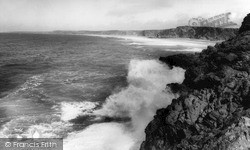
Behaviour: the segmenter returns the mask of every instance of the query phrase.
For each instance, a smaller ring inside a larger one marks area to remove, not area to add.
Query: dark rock
[[[180,26],[180,27],[158,31],[158,32],[156,35],[157,38],[187,38],[198,39],[217,40],[225,40],[229,39],[233,37],[237,34],[238,30],[239,29],[227,28],[228,29],[224,28],[204,27],[198,27],[184,26]],[[147,35],[148,32],[152,33],[155,30],[148,30],[144,31],[144,35]],[[151,35],[152,37],[152,34]]]
[[[236,37],[216,45],[213,47],[210,46],[205,50],[200,53],[192,54],[181,54],[160,58],[161,61],[167,63],[170,67],[174,66],[178,66],[185,69],[185,79],[182,84],[172,84],[168,85],[174,93],[178,93],[180,97],[173,100],[171,104],[166,108],[158,110],[156,114],[145,130],[146,134],[146,138],[141,146],[141,150],[162,150],[171,149],[175,150],[179,149],[198,150],[202,149],[207,150],[218,150],[250,149],[250,143],[250,95],[250,31],[247,31],[248,26],[247,22],[249,15],[244,20],[241,29],[241,34],[237,35]],[[177,32],[190,32],[190,34],[195,35],[192,30],[179,28]]]
[[[249,31],[250,29],[250,14],[248,14],[244,19],[241,26],[239,30],[239,33],[246,32],[244,31]]]

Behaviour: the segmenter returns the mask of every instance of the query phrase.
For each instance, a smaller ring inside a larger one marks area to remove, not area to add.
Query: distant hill
[[[118,30],[98,31],[63,31],[57,30],[59,31],[53,31],[53,33],[58,34],[90,34],[111,35],[132,36],[142,36],[152,38],[187,38],[196,39],[217,40],[225,40],[229,39],[233,37],[238,33],[238,29],[234,28],[225,28],[205,27],[197,27],[185,26],[181,26],[179,27],[170,29],[154,30]]]

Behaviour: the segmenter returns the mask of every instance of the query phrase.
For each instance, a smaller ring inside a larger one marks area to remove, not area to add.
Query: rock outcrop
[[[215,40],[227,40],[237,35],[238,29],[230,28],[224,28],[206,27],[197,27],[185,26],[181,26],[176,28],[163,30],[146,30],[142,32],[143,34],[143,36],[154,38],[187,38],[196,39]]]
[[[179,93],[180,97],[173,100],[171,104],[166,108],[161,109],[156,112],[154,119],[150,122],[145,130],[146,138],[141,146],[140,150],[175,150],[179,149],[198,150],[246,150],[250,149],[250,61],[250,43],[249,14],[244,20],[238,35],[236,37],[211,47],[211,45],[200,53],[192,54],[182,54],[165,57],[161,57],[160,60],[166,63],[170,66],[178,66],[186,69],[185,78],[183,84],[172,84],[168,85],[174,93]]]
[[[239,33],[246,32],[244,31],[250,30],[250,14],[248,14],[244,19],[242,23],[242,25],[239,30]]]

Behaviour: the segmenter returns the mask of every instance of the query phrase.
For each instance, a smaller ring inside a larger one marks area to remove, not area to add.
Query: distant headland
[[[105,35],[134,36],[141,36],[151,38],[189,38],[194,39],[215,40],[225,40],[229,39],[233,37],[237,34],[238,30],[237,28],[229,28],[209,27],[189,26],[180,26],[178,27],[169,29],[153,30],[117,30],[97,31],[88,31],[84,30],[78,31],[66,31],[60,30],[54,31],[51,33],[58,34],[92,34]]]

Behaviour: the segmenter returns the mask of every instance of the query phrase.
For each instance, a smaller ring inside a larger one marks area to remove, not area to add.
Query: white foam
[[[19,87],[18,88],[17,90],[7,95],[5,98],[6,99],[10,98],[19,94],[20,93],[30,90],[31,90],[37,87],[42,84],[42,83],[44,80],[44,74],[40,74],[42,75],[38,75],[32,76],[23,84]]]
[[[73,133],[65,140],[65,150],[69,150],[73,148],[75,150],[125,150],[138,149],[139,145],[144,138],[144,131],[146,126],[152,119],[157,109],[164,107],[170,104],[175,95],[166,90],[166,84],[175,82],[180,83],[184,80],[184,70],[180,68],[176,68],[170,69],[165,65],[155,60],[131,60],[129,67],[129,71],[127,79],[129,83],[128,87],[123,89],[119,92],[112,95],[108,98],[102,108],[94,112],[92,112],[98,116],[123,117],[130,117],[132,120],[132,126],[126,127],[122,124],[114,123],[109,123],[95,124],[90,126],[84,131]]]
[[[124,126],[124,125],[117,123],[102,123],[100,124],[95,124],[89,127],[82,132],[77,132],[70,135],[65,139],[64,140],[64,150],[73,150],[71,149],[78,150],[129,150],[130,148],[134,143],[133,139],[130,134],[130,133],[124,131],[126,130]]]
[[[73,119],[79,116],[84,115],[90,115],[95,107],[96,107],[97,103],[91,102],[87,102],[88,101],[84,102],[61,102],[61,120],[66,121],[72,120]]]
[[[67,134],[68,132],[72,130],[72,124],[67,122],[59,121],[54,121],[56,122],[46,123],[42,123],[30,126],[26,132],[25,131],[24,135],[29,138],[33,138],[31,133],[35,130],[39,131],[40,137],[38,138],[61,138]]]
[[[192,51],[199,52],[206,48],[209,45],[214,45],[219,41],[213,41],[197,39],[179,38],[164,38],[166,39],[160,38],[162,39],[156,38],[150,38],[139,36],[128,36],[110,35],[88,35],[91,36],[98,36],[106,38],[109,37],[119,38],[127,41],[130,40],[131,42],[127,44],[132,45],[137,45],[156,46],[182,46],[186,47],[186,49],[176,50],[173,51]],[[169,49],[165,49],[166,51],[170,51]]]
[[[13,119],[9,122],[3,125],[0,131],[0,137],[3,138],[13,138],[15,137],[32,138],[33,134],[34,129],[35,130],[39,131],[41,138],[58,138],[62,137],[67,134],[67,132],[71,130],[72,124],[68,122],[65,122],[60,120],[60,116],[56,115],[50,115],[44,116],[46,115],[42,115],[38,116],[24,116],[16,118],[11,118]]]
[[[4,129],[8,129],[1,132],[7,134],[23,135],[28,137],[33,130],[39,130],[42,137],[59,137],[64,135],[71,131],[72,123],[71,125],[68,121],[82,115],[95,115],[99,116],[122,117],[130,117],[132,126],[126,126],[120,123],[109,123],[93,124],[83,131],[71,133],[65,140],[64,145],[65,150],[130,150],[136,148],[138,149],[138,145],[144,139],[144,130],[147,124],[152,120],[156,110],[160,108],[165,107],[170,104],[172,99],[177,96],[166,90],[166,84],[175,82],[180,83],[184,80],[184,69],[174,67],[173,69],[168,68],[166,65],[155,60],[132,60],[129,65],[129,70],[127,78],[129,85],[125,88],[106,99],[106,102],[100,110],[94,111],[97,103],[91,102],[61,102],[56,109],[60,111],[56,117],[49,118],[46,122],[44,116],[40,119],[36,117],[33,120],[26,117],[20,120],[18,119],[6,124]],[[15,127],[23,121],[29,127],[21,134],[17,131],[11,133],[11,126]],[[41,122],[38,120],[44,120]]]
[[[184,70],[180,68],[175,67],[171,70],[165,65],[155,60],[131,60],[129,67],[129,71],[127,79],[129,83],[129,86],[118,93],[112,95],[106,100],[106,104],[103,107],[103,109],[95,111],[95,113],[101,115],[105,115],[119,117],[132,117],[136,111],[144,107],[147,109],[151,108],[154,106],[159,105],[163,107],[161,103],[170,103],[173,96],[175,96],[165,90],[167,84],[176,82],[181,83],[184,79]],[[171,97],[169,102],[168,98],[169,95]]]
[[[185,52],[201,52],[205,47],[204,48],[189,47],[189,48],[185,48],[184,50],[183,49],[176,49],[174,51],[185,51]],[[173,50],[172,50],[173,51]]]
[[[185,70],[175,67],[173,69],[169,69],[166,65],[159,62],[155,60],[131,60],[129,67],[129,71],[127,79],[129,83],[129,86],[118,93],[112,95],[107,99],[105,104],[102,109],[95,111],[96,114],[109,116],[112,117],[130,117],[132,120],[134,135],[138,140],[142,140],[144,137],[144,130],[147,124],[152,120],[155,113],[157,109],[165,107],[171,103],[172,99],[177,96],[166,90],[166,84],[171,83],[179,83],[183,82]]]

